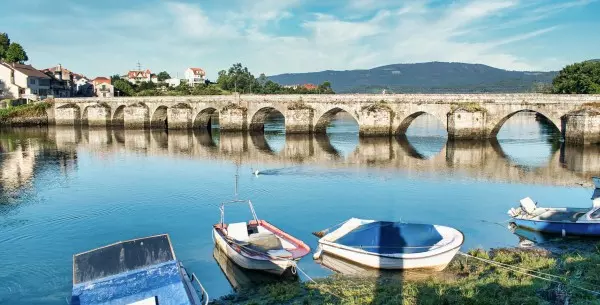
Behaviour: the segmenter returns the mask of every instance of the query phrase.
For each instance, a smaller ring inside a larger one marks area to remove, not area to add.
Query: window
[[[30,78],[30,82],[28,82],[32,85],[35,85],[36,83],[36,79],[34,78]]]

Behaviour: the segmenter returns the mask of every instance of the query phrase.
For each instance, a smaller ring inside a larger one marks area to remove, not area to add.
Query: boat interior
[[[250,251],[265,254],[272,257],[277,257],[293,259],[301,258],[310,252],[310,248],[301,241],[291,236],[265,221],[261,219],[257,221],[253,220],[248,223],[244,222],[225,224],[215,224],[215,228],[228,242],[237,244]]]
[[[537,215],[531,218],[531,219],[547,221],[566,222],[576,222],[589,211],[589,209],[565,208],[558,208],[554,209],[552,208],[548,208],[541,212]]]

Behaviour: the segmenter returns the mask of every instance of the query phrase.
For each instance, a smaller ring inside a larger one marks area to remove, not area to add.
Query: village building
[[[0,99],[24,99],[33,100],[44,99],[49,95],[51,86],[51,77],[29,65],[14,63],[8,63],[0,62]]]
[[[137,84],[143,82],[149,82],[158,83],[158,77],[154,74],[152,74],[150,70],[146,69],[147,70],[134,70],[128,71],[127,75],[121,76],[121,78],[127,80],[131,83],[133,84]]]
[[[205,78],[206,74],[204,70],[200,68],[189,68],[184,72],[184,76],[188,83],[188,84],[192,86],[200,84],[205,84],[206,80]]]
[[[114,87],[111,83],[111,79],[110,78],[102,77],[96,77],[92,82],[94,90],[94,95],[98,97],[104,97],[102,98],[110,97],[114,97]]]

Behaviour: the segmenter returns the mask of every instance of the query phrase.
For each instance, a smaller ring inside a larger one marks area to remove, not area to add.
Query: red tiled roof
[[[319,88],[316,85],[312,84],[308,83],[310,84],[305,84],[301,86],[308,90],[313,90]]]
[[[196,75],[205,75],[205,71],[201,68],[188,68]]]
[[[111,79],[104,77],[95,77],[97,78],[93,79],[93,83],[95,84],[104,83],[111,84]]]
[[[130,70],[127,75],[128,78],[137,78],[139,77],[146,78],[150,77],[151,73],[152,72],[148,69],[144,71],[140,70]]]

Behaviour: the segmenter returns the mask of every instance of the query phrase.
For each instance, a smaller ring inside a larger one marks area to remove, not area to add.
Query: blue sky
[[[511,70],[557,70],[569,63],[600,57],[600,0],[459,0],[455,1],[341,0],[207,0],[193,1],[127,0],[82,1],[68,0],[21,0],[3,2],[0,11],[0,32],[7,32],[12,40],[21,43],[28,52],[31,64],[40,69],[60,63],[71,70],[93,77],[103,75],[121,74],[136,67],[137,62],[155,72],[166,70],[173,76],[182,74],[186,67],[203,67],[211,79],[215,79],[217,72],[238,61],[249,67],[254,75],[364,68],[388,64],[433,61],[449,61],[479,63]]]

